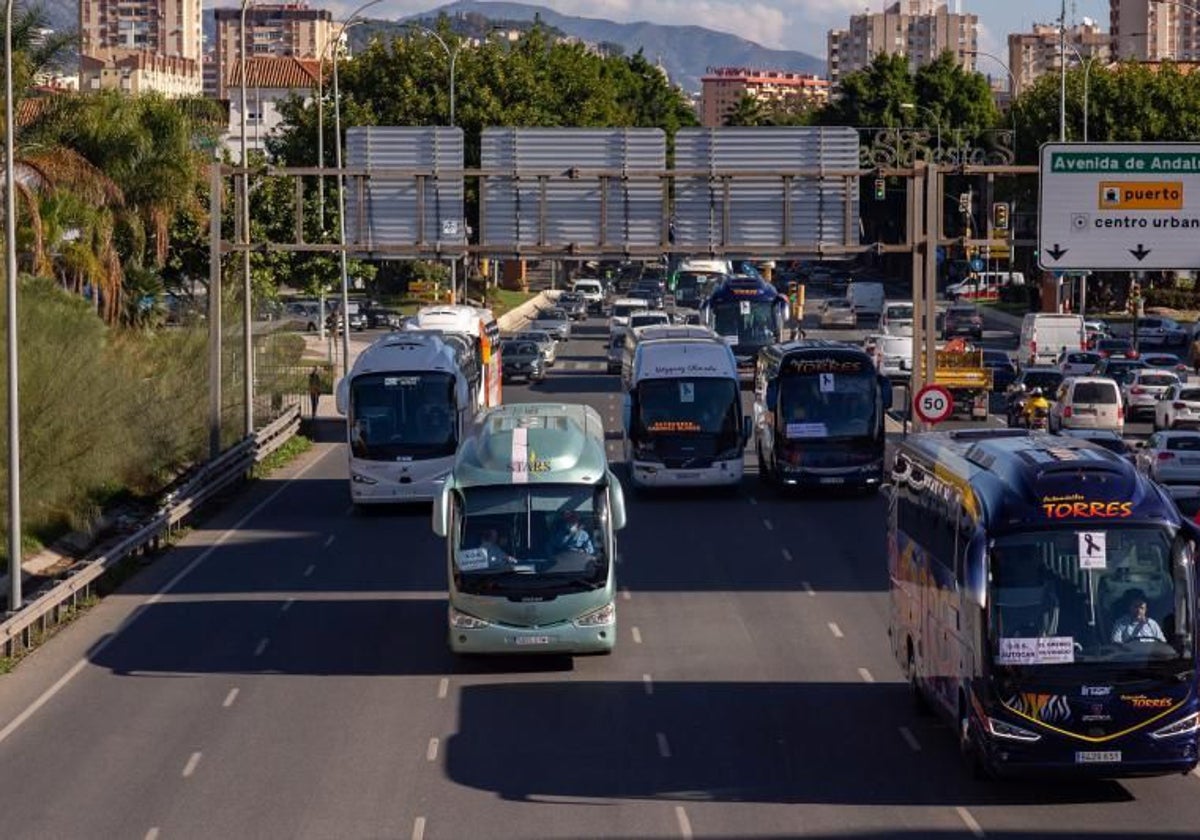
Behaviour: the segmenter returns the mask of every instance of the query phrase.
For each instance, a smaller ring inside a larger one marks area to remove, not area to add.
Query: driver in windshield
[[[553,553],[573,551],[591,554],[595,553],[594,545],[590,533],[580,524],[578,512],[573,511],[566,511],[560,519],[550,538],[550,548]]]
[[[1113,628],[1112,641],[1116,643],[1125,644],[1133,642],[1147,642],[1156,641],[1165,643],[1166,639],[1158,623],[1152,618],[1148,617],[1147,610],[1148,606],[1146,598],[1139,594],[1132,598],[1129,604],[1129,612],[1116,621]]]

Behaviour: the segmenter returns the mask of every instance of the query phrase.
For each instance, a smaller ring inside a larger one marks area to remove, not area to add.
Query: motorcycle
[[[1048,430],[1048,421],[1050,406],[1049,400],[1040,395],[1034,395],[1027,398],[1022,409],[1024,425],[1026,429],[1044,431]]]

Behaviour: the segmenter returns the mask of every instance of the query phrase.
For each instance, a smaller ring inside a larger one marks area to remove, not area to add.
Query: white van
[[[1115,381],[1106,377],[1077,377],[1064,380],[1057,391],[1055,402],[1051,406],[1048,421],[1051,432],[1067,429],[1105,429],[1123,433],[1125,416],[1119,387]]]
[[[998,300],[1001,287],[1010,285],[1017,286],[1025,286],[1025,279],[1023,273],[1014,271],[1004,272],[984,271],[974,273],[959,282],[946,287],[945,296],[952,300],[960,299],[975,300]]]
[[[913,336],[914,306],[912,302],[904,301],[885,302],[879,325],[881,333],[890,336],[905,336],[909,337]]]
[[[1083,317],[1077,314],[1051,313],[1028,313],[1023,318],[1017,357],[1018,365],[1023,368],[1035,365],[1055,365],[1062,351],[1087,350]]]
[[[846,292],[846,297],[852,304],[858,317],[870,320],[880,318],[884,310],[885,296],[884,287],[881,282],[865,281],[851,281]]]
[[[605,298],[602,283],[596,279],[581,279],[574,282],[572,291],[582,295],[586,302],[589,311],[600,312]]]

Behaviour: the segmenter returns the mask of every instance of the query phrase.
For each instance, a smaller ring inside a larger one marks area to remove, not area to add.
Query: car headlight
[[[489,622],[483,620],[462,612],[451,606],[449,609],[449,622],[451,626],[457,629],[469,629],[467,630],[481,629],[489,626]]]
[[[610,602],[605,605],[584,615],[574,621],[575,625],[581,627],[607,626],[613,624],[615,620],[615,604]]]
[[[378,484],[378,480],[367,475],[351,472],[351,482],[366,485],[374,485]]]
[[[1040,740],[1040,735],[1010,723],[995,718],[987,717],[987,726],[989,733],[995,737],[1015,741],[1030,743]]]
[[[1168,738],[1196,733],[1200,726],[1200,713],[1192,713],[1151,733],[1151,737],[1158,739]]]

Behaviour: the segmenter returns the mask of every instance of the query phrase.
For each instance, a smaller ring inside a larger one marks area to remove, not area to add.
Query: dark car
[[[541,351],[534,342],[528,341],[506,340],[501,344],[502,356],[502,380],[507,383],[521,378],[529,382],[538,382],[544,379],[544,364]]]
[[[1092,375],[1111,378],[1120,386],[1126,385],[1134,371],[1148,367],[1145,363],[1139,359],[1109,357],[1102,360],[1093,371]]]
[[[1122,456],[1127,456],[1130,451],[1122,436],[1114,430],[1108,429],[1060,429],[1055,434],[1089,441]]]
[[[1139,347],[1157,346],[1162,347],[1184,347],[1187,343],[1188,337],[1187,330],[1171,318],[1154,316],[1139,318],[1136,323],[1136,329]]]
[[[1093,349],[1103,357],[1118,356],[1125,356],[1132,353],[1133,349],[1131,340],[1127,338],[1115,337],[1106,337],[1100,338],[1094,342]]]
[[[560,294],[556,302],[557,307],[564,309],[572,320],[586,320],[588,316],[588,300],[580,293],[567,291]]]
[[[367,321],[367,327],[371,329],[399,329],[403,325],[404,315],[398,311],[381,307],[371,307],[364,310],[363,314]]]
[[[978,340],[982,339],[983,328],[982,317],[976,305],[956,303],[948,307],[943,318],[942,333],[943,340],[956,336],[966,336]]]
[[[626,293],[626,297],[645,300],[647,304],[647,308],[660,309],[664,308],[664,293],[656,282],[648,284],[643,281],[638,281],[640,282]]]
[[[1015,427],[1020,425],[1019,421],[1022,415],[1027,394],[1035,388],[1039,388],[1048,400],[1052,400],[1054,393],[1063,379],[1063,374],[1057,367],[1041,366],[1031,366],[1023,369],[1006,392],[1006,417],[1009,427]]]
[[[983,365],[992,371],[993,380],[992,391],[1005,391],[1016,380],[1017,374],[1016,366],[1005,351],[999,350],[983,350]]]

